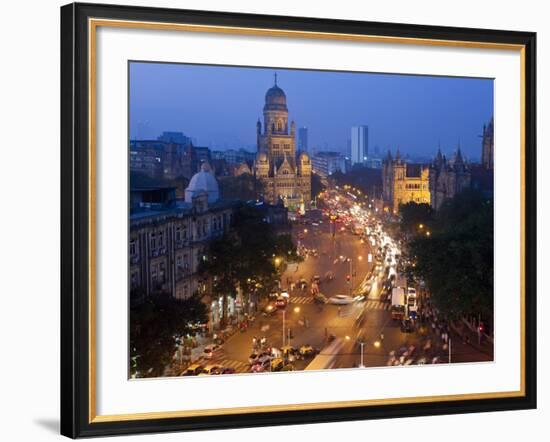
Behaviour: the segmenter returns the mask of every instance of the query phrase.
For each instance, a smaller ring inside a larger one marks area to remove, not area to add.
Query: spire
[[[438,149],[435,160],[435,164],[438,166],[440,166],[443,162],[443,156],[441,150],[441,148],[440,143]]]
[[[463,158],[461,152],[460,146],[459,145],[456,155],[455,162],[462,163],[463,163]]]
[[[277,74],[275,71],[274,76],[274,85],[277,86]]]
[[[396,156],[396,160],[399,161],[401,160],[401,156],[399,146],[397,149]]]

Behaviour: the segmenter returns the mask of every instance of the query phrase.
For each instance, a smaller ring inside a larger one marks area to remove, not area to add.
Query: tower
[[[264,197],[266,201],[275,204],[281,199],[288,208],[298,208],[302,202],[308,208],[311,198],[311,163],[308,155],[304,152],[297,159],[296,150],[296,126],[293,120],[289,125],[289,115],[286,94],[277,84],[277,74],[275,74],[273,86],[266,91],[263,112],[263,132],[262,123],[258,120],[256,127],[258,151],[254,167],[256,177],[262,181],[265,193]]]
[[[482,146],[482,150],[481,161],[483,166],[487,169],[493,169],[494,163],[494,121],[493,116],[488,125],[483,125]]]

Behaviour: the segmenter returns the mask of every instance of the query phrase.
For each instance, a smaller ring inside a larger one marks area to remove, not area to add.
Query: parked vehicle
[[[194,364],[190,366],[180,375],[185,376],[196,376],[200,374],[203,371],[204,367],[200,364]]]
[[[221,371],[222,367],[218,365],[212,364],[207,364],[199,375],[200,376],[221,374]]]
[[[288,299],[283,297],[279,297],[275,302],[275,306],[280,309],[286,308],[288,301]]]
[[[298,350],[301,355],[305,357],[314,355],[315,353],[316,355],[316,351],[311,345],[305,344],[300,347],[299,350]]]

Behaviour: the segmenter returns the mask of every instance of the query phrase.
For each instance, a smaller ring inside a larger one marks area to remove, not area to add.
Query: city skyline
[[[130,66],[130,138],[155,139],[164,131],[181,131],[201,145],[217,150],[240,148],[255,150],[255,130],[250,121],[256,121],[261,115],[265,90],[273,84],[273,73],[278,72],[278,84],[287,94],[292,111],[289,116],[300,127],[308,127],[309,149],[347,151],[351,126],[369,125],[369,143],[373,152],[376,146],[383,155],[389,147],[394,153],[397,148],[405,155],[433,157],[439,145],[446,154],[451,155],[460,143],[463,154],[472,161],[480,161],[482,126],[493,116],[493,80],[479,79],[280,69],[132,62]]]

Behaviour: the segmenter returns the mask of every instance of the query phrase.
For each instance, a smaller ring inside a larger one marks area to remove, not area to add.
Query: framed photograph
[[[536,408],[536,104],[535,33],[71,3],[61,8],[61,433],[72,437],[244,427]]]

